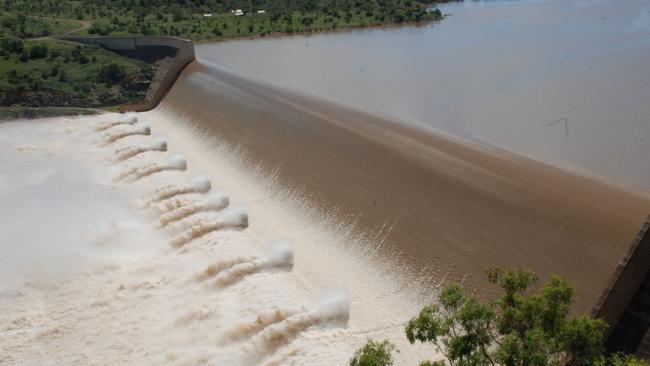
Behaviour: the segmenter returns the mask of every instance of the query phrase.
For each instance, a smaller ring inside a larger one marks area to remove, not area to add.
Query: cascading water
[[[114,158],[113,158],[115,162],[121,162],[134,157],[140,154],[147,152],[167,152],[167,144],[165,140],[161,138],[156,138],[153,142],[142,145],[136,146],[130,146],[116,150],[114,153]]]
[[[181,247],[195,239],[203,236],[215,231],[226,229],[243,229],[248,227],[248,215],[243,207],[235,207],[226,210],[218,216],[205,218],[203,217],[196,220],[184,220],[183,223],[188,228],[180,234],[171,239],[171,244],[176,247]]]
[[[155,162],[150,163],[133,167],[130,168],[118,175],[114,180],[116,181],[120,181],[124,180],[132,182],[149,176],[160,172],[176,170],[177,171],[185,171],[187,168],[187,163],[185,159],[182,155],[178,154],[173,156],[167,161],[163,163]]]
[[[239,341],[249,338],[272,324],[278,323],[300,312],[304,312],[307,310],[287,309],[276,307],[270,310],[261,312],[251,321],[240,324],[230,330],[226,331],[223,337],[222,343],[227,343]]]
[[[287,243],[276,244],[270,252],[262,257],[255,257],[235,263],[228,268],[224,265],[222,270],[218,271],[215,268],[213,276],[214,276],[213,285],[220,287],[224,287],[229,286],[247,276],[264,270],[283,269],[290,269],[293,265],[293,248]],[[237,259],[242,260],[241,257]]]
[[[299,346],[302,333],[345,329],[349,317],[350,299],[346,293],[331,294],[311,307],[304,305],[317,291],[299,289],[303,280],[293,274],[295,248],[286,241],[271,241],[265,250],[256,238],[262,233],[250,234],[248,212],[241,203],[229,208],[232,198],[221,191],[209,194],[213,182],[203,175],[188,181],[187,160],[180,155],[148,154],[143,152],[166,152],[168,141],[150,138],[151,128],[137,125],[137,116],[103,116],[62,121],[66,126],[57,138],[62,142],[52,147],[48,130],[56,121],[20,125],[21,129],[44,131],[42,138],[18,146],[2,157],[11,159],[11,154],[27,154],[36,161],[42,158],[39,148],[57,156],[62,145],[70,154],[87,149],[81,156],[86,163],[61,163],[76,169],[90,169],[89,187],[73,186],[96,196],[98,188],[113,196],[107,201],[119,206],[115,217],[126,221],[94,223],[92,215],[70,216],[73,220],[89,219],[84,228],[94,235],[72,236],[98,263],[86,259],[88,271],[68,264],[64,282],[52,277],[34,278],[34,285],[25,284],[27,292],[0,292],[0,323],[9,325],[0,331],[13,334],[9,339],[0,337],[0,362],[19,363],[86,363],[76,356],[67,357],[56,350],[72,351],[78,346],[94,352],[88,358],[94,362],[120,364],[167,364],[208,363],[246,365],[285,356],[275,352],[292,344],[304,349],[293,357],[310,357],[310,346]],[[92,129],[95,133],[108,131],[105,140],[110,146],[97,147],[84,127],[86,119],[97,120]],[[346,339],[346,353],[334,358],[343,361],[351,350],[364,340],[350,332]],[[91,209],[102,197],[78,202],[100,217],[108,213]],[[172,245],[187,247],[181,252],[166,250],[165,238],[171,238]],[[176,314],[160,329],[158,314]],[[70,228],[71,233],[81,233],[73,221],[58,228]],[[43,296],[51,297],[42,313],[37,310]],[[139,206],[156,215],[154,219],[132,209]],[[24,351],[14,345],[24,341],[24,336],[32,339]],[[53,183],[37,183],[37,187],[61,190]],[[4,186],[0,185],[0,202],[12,205],[3,194]],[[104,160],[108,149],[112,154],[113,167]],[[115,170],[120,170],[115,183],[107,177]],[[198,307],[188,310],[185,298]],[[41,355],[33,347],[50,350]],[[116,338],[118,333],[126,335],[123,342]],[[13,124],[0,127],[11,132]],[[32,336],[28,329],[40,329]],[[43,204],[53,197],[44,196]],[[136,349],[148,349],[152,352],[140,352]]]
[[[158,223],[160,227],[164,227],[172,223],[183,219],[199,212],[214,211],[219,211],[225,208],[229,205],[229,197],[223,193],[217,193],[211,195],[200,201],[192,201],[190,200],[186,202],[181,206],[174,209],[164,214],[159,218]]]
[[[177,184],[169,185],[157,189],[151,196],[144,200],[145,205],[155,204],[182,194],[199,193],[203,194],[209,192],[212,187],[211,180],[206,177],[196,177],[191,184]]]
[[[278,322],[272,323],[265,327],[251,338],[247,343],[242,346],[241,353],[238,358],[239,364],[253,364],[260,361],[260,359],[284,345],[312,326],[327,324],[345,325],[349,318],[350,299],[348,292],[341,290],[335,290],[321,296],[323,298],[311,308],[312,309],[300,311],[286,317]]]
[[[117,118],[111,121],[101,123],[96,126],[95,131],[104,131],[109,129],[115,126],[122,125],[132,125],[137,123],[138,119],[135,113],[129,113],[124,116],[120,118]]]
[[[110,145],[122,139],[132,136],[149,136],[151,133],[151,129],[148,124],[140,123],[127,128],[114,131],[110,131],[103,136],[104,145]]]

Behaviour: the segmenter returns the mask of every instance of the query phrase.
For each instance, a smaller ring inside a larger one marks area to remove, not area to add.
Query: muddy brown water
[[[250,164],[275,172],[283,185],[300,189],[323,209],[355,224],[359,232],[384,235],[382,250],[396,256],[403,270],[415,275],[461,281],[481,293],[488,292],[483,270],[489,266],[509,266],[534,269],[543,277],[555,273],[571,279],[578,288],[577,311],[587,311],[596,301],[650,209],[650,200],[644,195],[496,149],[464,142],[409,125],[394,122],[284,88],[243,77],[213,65],[194,63],[187,68],[160,108],[173,112],[212,137],[232,144],[234,149],[245,153]]]

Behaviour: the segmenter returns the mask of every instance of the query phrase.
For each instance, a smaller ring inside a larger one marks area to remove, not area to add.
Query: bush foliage
[[[460,285],[452,283],[442,290],[438,303],[424,307],[417,316],[408,321],[405,327],[405,335],[410,343],[420,342],[433,345],[444,360],[423,361],[420,366],[492,366],[496,365],[515,366],[579,365],[612,366],[649,366],[646,362],[625,354],[603,355],[602,339],[607,326],[604,321],[586,316],[570,316],[569,311],[575,295],[575,288],[567,280],[553,275],[539,292],[531,293],[530,288],[539,279],[532,271],[491,269],[487,271],[487,280],[501,289],[501,295],[497,299],[483,301],[466,293]],[[370,340],[362,349],[358,350],[350,365],[364,365],[359,360],[380,360],[366,365],[392,365],[392,358],[386,358],[386,352],[390,353],[393,349],[388,341],[381,342],[382,348],[378,348],[379,343]],[[380,363],[385,359],[389,359],[391,363]]]

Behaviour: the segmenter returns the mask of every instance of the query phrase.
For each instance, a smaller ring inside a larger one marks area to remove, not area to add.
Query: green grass
[[[47,24],[52,34],[58,34],[67,33],[75,30],[80,28],[82,26],[78,22],[70,20],[57,19],[47,18],[41,18],[40,20]]]
[[[70,20],[54,19],[49,17],[35,16],[27,16],[20,14],[4,13],[0,11],[0,37],[16,37],[25,39],[43,37],[70,32],[81,27],[78,22]]]
[[[39,108],[21,107],[0,107],[0,121],[6,121],[18,119],[30,119],[64,116],[92,115],[101,112],[95,109],[79,108],[57,107],[43,107]]]
[[[22,53],[9,53],[5,51],[0,56],[0,92],[4,92],[3,104],[11,103],[10,96],[32,92],[37,92],[41,94],[49,92],[62,92],[78,101],[96,99],[105,93],[110,93],[123,95],[124,102],[132,102],[143,98],[144,91],[134,94],[125,89],[123,83],[107,83],[102,77],[102,72],[111,64],[117,65],[129,77],[143,73],[151,75],[151,65],[132,59],[128,58],[95,46],[84,46],[51,40],[24,42],[24,53],[29,54],[31,49],[38,46],[46,46],[49,54],[44,58],[29,58],[21,60]]]

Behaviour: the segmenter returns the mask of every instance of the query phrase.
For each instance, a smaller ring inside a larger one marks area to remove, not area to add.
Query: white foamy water
[[[0,364],[89,364],[188,365],[201,363],[227,365],[345,365],[353,353],[369,337],[392,339],[402,352],[395,355],[398,362],[412,364],[431,355],[432,350],[407,344],[402,325],[434,294],[405,278],[378,249],[371,256],[358,248],[380,248],[381,235],[353,236],[353,223],[338,222],[333,213],[319,212],[288,187],[280,187],[272,177],[244,167],[247,159],[231,147],[197,134],[186,121],[159,110],[143,114],[150,123],[146,128],[141,125],[143,115],[61,118],[0,124],[0,350]],[[149,135],[153,133],[172,137],[161,141]],[[366,245],[351,245],[356,241],[366,241]]]

